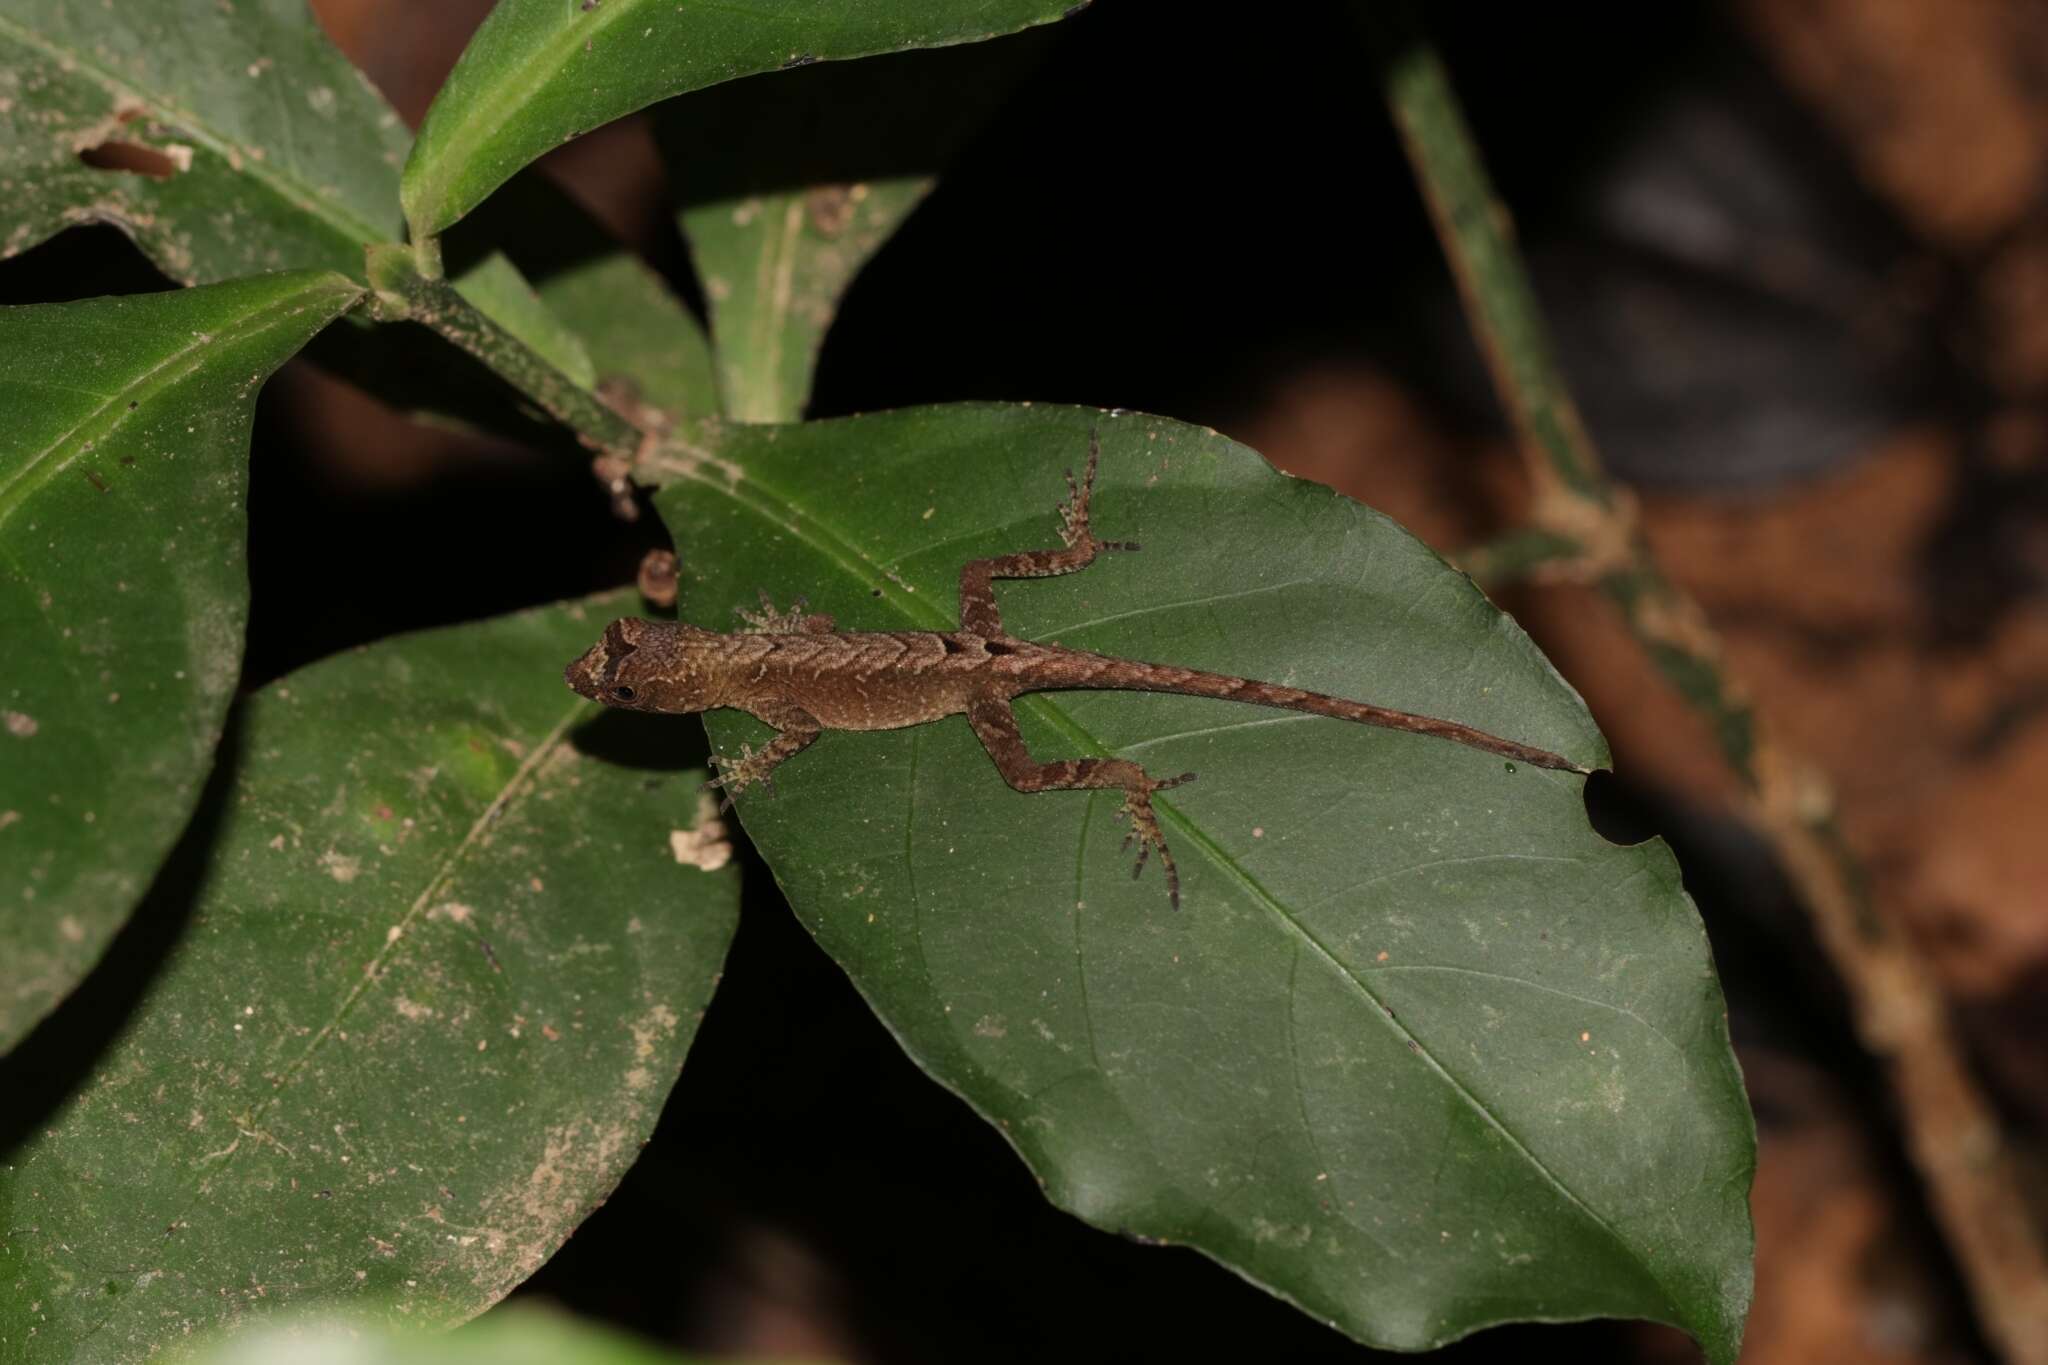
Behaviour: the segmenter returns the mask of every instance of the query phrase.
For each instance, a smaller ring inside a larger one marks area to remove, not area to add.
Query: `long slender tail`
[[[1300,711],[1446,739],[1538,767],[1586,774],[1589,769],[1555,753],[1500,737],[1459,723],[1334,696],[1242,678],[1167,665],[1155,665],[1079,651],[1068,651],[1071,657],[1090,663],[1085,681],[1068,678],[1057,687],[1161,692],[1208,697]]]

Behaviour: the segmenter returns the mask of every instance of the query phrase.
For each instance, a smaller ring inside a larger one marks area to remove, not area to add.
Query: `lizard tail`
[[[1454,722],[1344,698],[1227,675],[1092,655],[1086,656],[1096,665],[1081,687],[1160,692],[1215,698],[1306,712],[1369,725],[1442,738],[1538,767],[1586,774],[1592,770],[1555,753]]]

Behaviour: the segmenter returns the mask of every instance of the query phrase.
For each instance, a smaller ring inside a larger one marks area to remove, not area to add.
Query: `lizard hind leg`
[[[1040,762],[1033,759],[1025,745],[1008,698],[988,695],[971,703],[966,714],[973,729],[1009,786],[1024,794],[1060,790],[1122,788],[1125,797],[1118,816],[1131,822],[1123,848],[1135,841],[1139,850],[1132,876],[1138,875],[1155,849],[1164,870],[1170,904],[1179,909],[1179,870],[1166,844],[1150,797],[1156,792],[1171,789],[1194,779],[1192,772],[1168,779],[1154,779],[1138,764],[1124,759],[1091,757]]]

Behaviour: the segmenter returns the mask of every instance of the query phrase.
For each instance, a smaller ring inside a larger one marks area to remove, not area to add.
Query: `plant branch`
[[[605,463],[634,462],[647,435],[643,431],[464,298],[447,279],[425,275],[414,247],[388,243],[368,248],[367,265],[379,317],[419,322],[483,363],[569,429]]]
[[[1724,758],[1745,784],[1749,818],[1773,846],[1846,990],[1859,1039],[1886,1066],[1911,1156],[1990,1340],[2016,1365],[2048,1365],[2048,1258],[1994,1110],[1968,1068],[1940,988],[1915,951],[1906,929],[1865,894],[1863,876],[1834,821],[1825,782],[1779,745],[1724,661],[1718,639],[1699,606],[1664,576],[1642,535],[1632,499],[1608,479],[1558,366],[1505,209],[1494,194],[1439,57],[1405,20],[1377,3],[1358,7],[1378,51],[1381,84],[1536,491],[1529,530],[1500,542],[1478,565],[1565,567],[1553,553],[1560,543],[1578,548],[1573,576],[1599,585],[1661,671],[1709,725]]]
[[[1586,553],[1578,541],[1547,530],[1532,527],[1515,529],[1459,552],[1454,558],[1455,564],[1488,591],[1505,584],[1522,580],[1545,582],[1560,580],[1578,581]]]

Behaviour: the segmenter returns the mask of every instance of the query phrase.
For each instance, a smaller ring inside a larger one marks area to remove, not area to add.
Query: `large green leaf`
[[[707,295],[717,346],[717,365],[725,415],[744,421],[789,421],[802,415],[819,350],[843,294],[861,268],[932,188],[937,174],[1042,54],[1048,30],[995,41],[846,62],[726,83],[662,106],[656,127],[683,204],[679,217]]]
[[[405,214],[417,237],[439,232],[461,218],[512,174],[558,144],[661,99],[745,75],[784,67],[983,39],[1054,20],[1079,7],[1068,0],[871,0],[825,5],[796,0],[766,0],[744,6],[686,4],[671,0],[501,0],[476,33],[429,110],[403,176]]]
[[[563,689],[560,668],[625,601],[615,596],[385,642],[312,666],[252,696],[240,718],[237,760],[181,931],[119,1035],[65,1104],[0,1162],[0,1356],[41,1361],[140,1359],[197,1327],[284,1307],[352,1299],[417,1324],[459,1322],[503,1295],[542,1262],[616,1183],[651,1130],[712,987],[736,920],[736,881],[714,829],[693,821],[702,774],[639,767],[664,736],[617,725]],[[625,766],[588,757],[588,745],[615,747]],[[154,900],[145,913],[178,916],[182,905]]]
[[[349,281],[327,272],[296,272],[165,294],[0,310],[0,765],[0,1053],[14,1044],[91,966],[144,890],[197,802],[239,673],[249,589],[244,562],[247,452],[254,399],[263,380],[359,294]]]
[[[410,139],[394,111],[329,42],[302,0],[122,0],[11,0],[0,12],[0,185],[6,185],[13,222],[0,242],[0,256],[14,254],[75,223],[106,220],[125,230],[168,276],[191,284],[286,267],[325,267],[361,277],[365,244],[399,236],[398,171]]]
[[[887,734],[828,733],[739,808],[798,914],[923,1067],[999,1126],[1061,1206],[1106,1229],[1194,1246],[1366,1343],[1421,1349],[1503,1320],[1635,1316],[1677,1324],[1730,1360],[1749,1298],[1753,1134],[1702,929],[1665,846],[1614,847],[1588,827],[1578,776],[1526,767],[1441,740],[1205,699],[1072,692],[1028,699],[1016,709],[1035,755],[1126,754],[1159,774],[1200,773],[1163,803],[1184,892],[1176,914],[1154,871],[1132,882],[1111,794],[1011,792],[960,718]],[[1228,439],[1169,421],[1056,408],[953,406],[793,427],[728,428],[676,453],[657,503],[685,555],[684,615],[720,626],[763,585],[855,628],[949,627],[963,559],[1055,543],[1059,470],[1081,463],[1092,424],[1104,434],[1097,532],[1144,545],[1067,577],[1000,588],[1010,630],[1025,638],[1248,675],[1448,717],[1595,764],[1606,750],[1576,694],[1465,578],[1386,519],[1319,486],[1283,477]],[[728,751],[763,728],[727,711],[711,716],[714,743]]]

